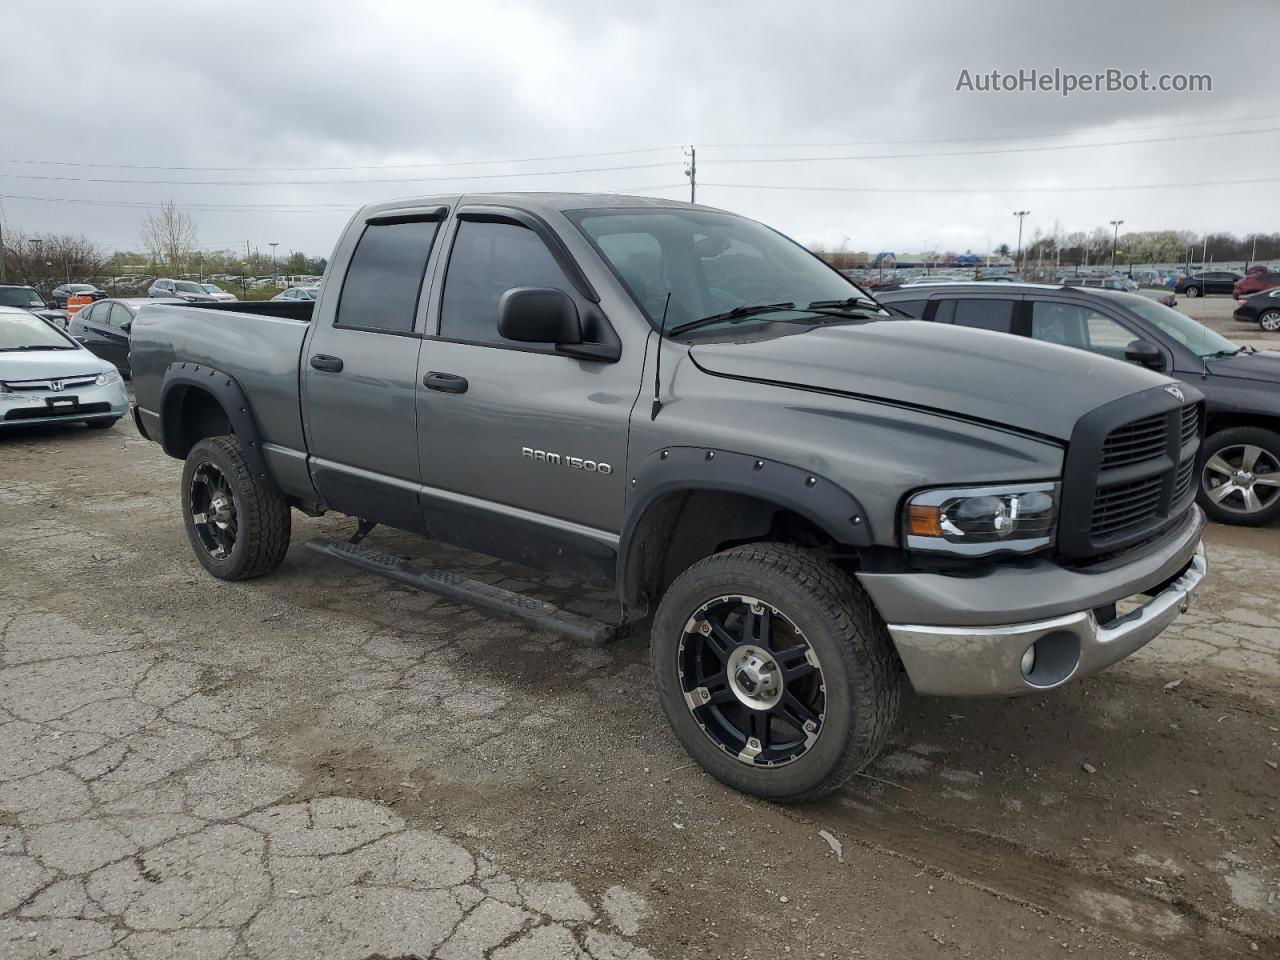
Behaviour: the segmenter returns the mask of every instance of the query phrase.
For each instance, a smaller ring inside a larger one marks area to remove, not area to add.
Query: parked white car
[[[0,306],[0,429],[24,425],[66,421],[86,422],[91,427],[108,428],[128,412],[128,396],[125,385],[116,367],[97,356],[46,320],[22,309]]]
[[[204,289],[215,301],[224,302],[229,302],[238,301],[238,297],[219,286],[213,283],[203,283],[201,285]]]

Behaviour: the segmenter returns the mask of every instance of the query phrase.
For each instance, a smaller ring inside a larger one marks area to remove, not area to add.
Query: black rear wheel
[[[868,764],[881,749],[897,715],[899,688],[896,656],[884,625],[865,594],[849,576],[814,553],[785,544],[755,544],[731,549],[700,561],[681,574],[665,594],[653,622],[652,660],[660,700],[674,731],[690,755],[722,782],[755,796],[782,801],[806,800],[834,790]]]
[[[1259,317],[1259,324],[1264,331],[1273,332],[1280,331],[1280,310],[1265,310]]]
[[[1254,526],[1266,524],[1280,515],[1280,433],[1257,427],[1237,427],[1219,431],[1208,437],[1203,448],[1199,501],[1208,515],[1219,522]]]
[[[200,439],[188,453],[182,479],[182,500],[186,533],[198,560],[215,577],[228,580],[248,579],[270,572],[281,563],[289,547],[291,520],[288,504],[274,487],[253,474],[234,435]]]

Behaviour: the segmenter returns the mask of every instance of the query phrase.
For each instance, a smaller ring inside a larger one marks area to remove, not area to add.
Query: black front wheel
[[[664,712],[685,749],[711,774],[733,788],[770,800],[797,801],[817,797],[837,788],[873,760],[882,747],[896,718],[899,696],[897,660],[884,625],[865,594],[847,574],[814,553],[785,544],[754,544],[732,549],[697,562],[677,578],[661,601],[653,625],[652,658],[657,688]]]
[[[234,436],[204,438],[193,446],[187,456],[182,478],[182,502],[186,532],[198,560],[213,576],[227,580],[243,580],[269,573],[281,563],[288,549],[291,531],[289,505],[276,489],[263,478],[255,477]]]

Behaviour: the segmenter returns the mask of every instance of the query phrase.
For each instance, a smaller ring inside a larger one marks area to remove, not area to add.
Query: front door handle
[[[448,393],[461,394],[467,392],[469,385],[465,378],[452,374],[432,371],[426,374],[423,379],[423,384],[429,389]]]
[[[341,372],[343,369],[343,360],[337,357],[326,355],[313,355],[310,359],[310,365],[315,369],[328,372]]]

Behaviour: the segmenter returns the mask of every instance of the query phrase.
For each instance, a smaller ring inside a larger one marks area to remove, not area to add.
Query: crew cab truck
[[[213,576],[235,581],[268,573],[286,558],[292,511],[344,513],[360,521],[351,541],[312,540],[307,547],[361,568],[596,642],[616,628],[376,551],[359,541],[378,523],[617,590],[623,624],[648,624],[656,692],[678,739],[710,773],[735,788],[777,801],[809,798],[833,789],[875,758],[894,724],[903,676],[923,695],[1014,695],[1049,690],[1118,661],[1154,638],[1185,608],[1207,572],[1193,475],[1204,423],[1200,395],[1158,373],[1060,346],[892,317],[862,290],[792,241],[757,222],[708,207],[612,195],[511,194],[446,196],[371,205],[354,216],[338,243],[316,303],[145,305],[131,330],[138,429],[185,463],[181,483],[182,518],[197,558]]]

